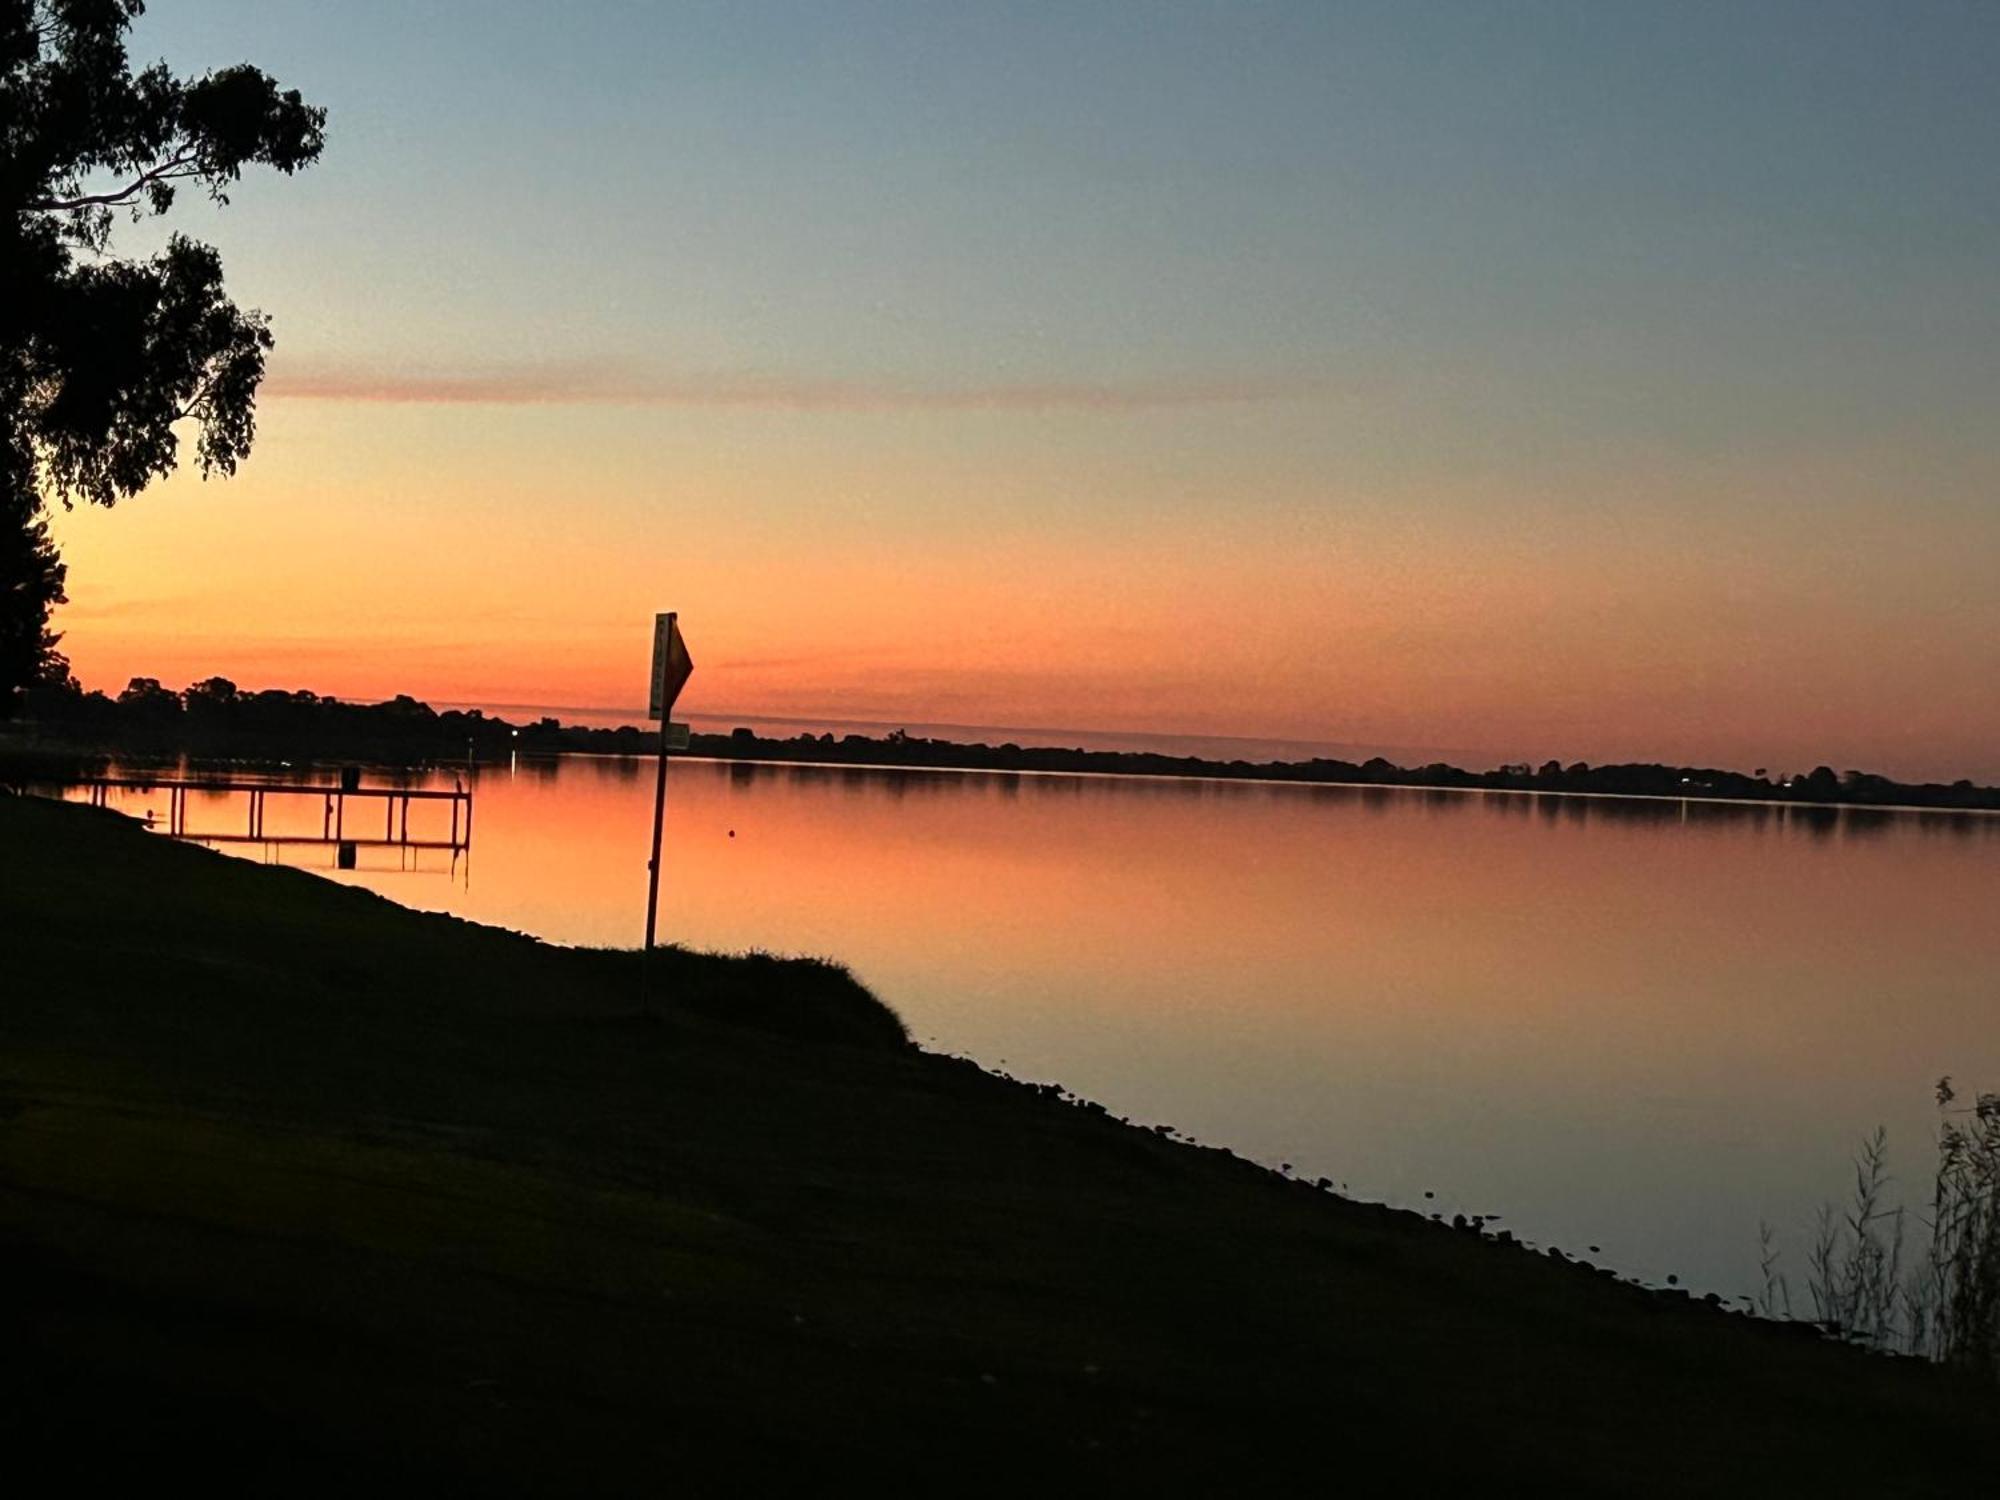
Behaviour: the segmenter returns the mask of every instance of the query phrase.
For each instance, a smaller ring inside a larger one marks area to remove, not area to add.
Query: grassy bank
[[[666,954],[655,1016],[638,1015],[635,956],[569,951],[150,837],[112,814],[0,796],[0,1338],[0,1443],[70,1473],[198,1468],[229,1489],[257,1477],[290,1493],[384,1482],[480,1492],[628,1492],[869,1478],[1075,1490],[1360,1483],[1382,1470],[1413,1484],[1631,1494],[1935,1493],[1990,1466],[1992,1397],[1930,1368],[1863,1355],[1287,1181],[907,1046],[894,1019],[837,968]]]

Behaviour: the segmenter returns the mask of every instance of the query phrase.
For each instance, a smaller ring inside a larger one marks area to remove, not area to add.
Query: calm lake
[[[1516,1234],[1632,1273],[1734,1296],[1759,1290],[1759,1221],[1774,1225],[1800,1291],[1816,1205],[1843,1192],[1859,1138],[1884,1123],[1906,1202],[1918,1206],[1928,1185],[1936,1078],[2000,1089],[2000,817],[1120,778],[770,767],[679,759],[670,778],[661,933],[692,946],[838,957],[904,1017],[920,1042],[1028,1079],[1057,1081],[1113,1110],[1377,1199],[1434,1212],[1497,1213]],[[334,871],[333,850],[234,845],[232,853],[318,868],[412,906],[447,910],[566,943],[636,945],[642,934],[653,782],[650,762],[568,756],[478,770],[475,838],[468,854],[360,849],[358,871]],[[241,831],[243,797],[192,797],[190,828]],[[265,829],[319,832],[319,805],[271,801]],[[445,808],[416,805],[411,835],[443,837]],[[129,792],[112,805],[165,815],[164,793]]]

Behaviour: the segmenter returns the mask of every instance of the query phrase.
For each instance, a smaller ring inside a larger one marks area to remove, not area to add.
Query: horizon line
[[[907,730],[911,723],[937,730],[970,731],[1000,731],[1040,735],[1078,735],[1105,738],[1171,739],[1298,746],[1302,749],[1340,747],[1360,749],[1374,744],[1380,748],[1443,754],[1484,755],[1492,752],[1460,748],[1324,738],[1303,738],[1293,735],[1224,734],[1156,729],[1114,729],[1077,726],[988,723],[912,718],[897,720],[862,718],[822,712],[783,714],[688,709],[685,716],[710,720],[735,720],[750,724],[791,724],[822,723],[833,726]],[[630,716],[637,726],[649,722],[645,710],[636,707],[490,701],[483,703],[473,699],[439,699],[436,706],[501,710],[544,710],[608,716]]]
[[[1461,770],[1490,759],[1493,768],[1555,760],[1564,765],[1579,762],[1596,767],[1621,764],[1669,766],[1753,774],[1710,763],[1656,759],[1638,761],[1627,756],[1601,761],[1586,761],[1580,756],[1550,756],[1541,751],[1511,756],[1489,749],[1401,743],[1386,741],[1307,738],[1285,734],[1222,734],[1210,732],[987,723],[905,717],[897,720],[861,718],[827,712],[779,714],[686,709],[688,718],[756,724],[809,724],[879,730],[906,729],[912,724],[944,731],[1004,731],[1012,734],[1134,740],[1174,740],[1229,744],[1258,744],[1293,747],[1306,751],[1365,750],[1388,759],[1388,753],[1429,755],[1429,762],[1399,763],[1398,769],[1422,769],[1424,764],[1445,764]],[[403,696],[444,710],[523,711],[583,714],[622,718],[637,728],[652,722],[639,707],[525,702],[466,698],[427,698],[408,693],[327,693],[319,697],[357,707],[377,706]],[[1955,775],[1900,772],[1889,778],[1898,781],[1915,774],[1918,779],[1907,783],[1946,785],[1978,778],[1960,769]],[[1832,769],[1839,757],[1829,760],[1822,753],[1801,758]],[[1791,775],[1807,775],[1805,770],[1792,770]],[[239,689],[252,693],[274,689]],[[1847,769],[1863,770],[1857,763]]]

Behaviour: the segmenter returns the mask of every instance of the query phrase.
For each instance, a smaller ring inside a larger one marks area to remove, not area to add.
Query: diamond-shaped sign
[[[676,611],[657,614],[656,619],[648,718],[657,720],[666,718],[692,672],[692,661],[678,627]]]

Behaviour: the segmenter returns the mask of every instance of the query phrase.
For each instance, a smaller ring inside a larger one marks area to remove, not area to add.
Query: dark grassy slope
[[[1384,1465],[1413,1481],[1624,1493],[1931,1493],[1991,1457],[1991,1399],[1937,1376],[1634,1291],[1573,1268],[1280,1180],[1220,1154],[1178,1145],[902,1044],[895,1024],[837,969],[669,955],[664,1018],[636,1019],[633,956],[569,952],[150,837],[107,813],[0,798],[0,1339],[0,1444],[86,1471],[200,1466],[228,1486],[264,1472],[293,1492],[385,1477],[475,1490],[618,1491],[853,1475],[1196,1490],[1233,1477],[1337,1487]]]

